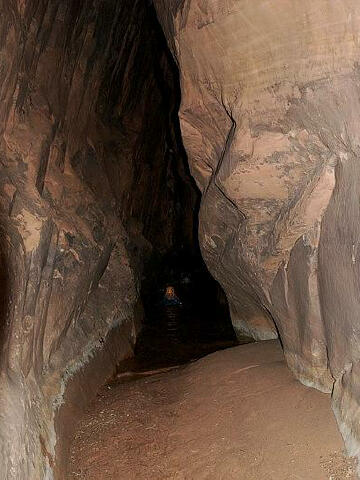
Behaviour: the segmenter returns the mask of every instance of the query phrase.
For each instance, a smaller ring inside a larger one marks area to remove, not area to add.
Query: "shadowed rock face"
[[[303,383],[328,391],[334,387],[333,406],[350,452],[357,455],[359,444],[359,350],[360,338],[358,320],[360,310],[359,279],[360,172],[359,161],[360,79],[357,61],[360,57],[360,4],[354,0],[346,2],[326,0],[282,0],[277,2],[234,0],[197,0],[171,1],[155,0],[156,8],[181,72],[182,103],[180,113],[182,133],[192,173],[202,193],[199,230],[202,252],[210,270],[223,286],[229,300],[234,327],[241,332],[251,333],[255,338],[273,338],[279,332],[289,366]]]
[[[62,446],[66,450],[66,437],[72,425],[60,422],[56,432],[55,420],[67,389],[80,410],[89,392],[100,384],[119,360],[131,354],[141,318],[139,287],[143,260],[154,248],[165,253],[177,240],[177,233],[181,228],[185,243],[191,240],[194,195],[184,173],[171,117],[176,111],[176,79],[169,55],[161,41],[154,11],[140,1],[93,0],[77,1],[4,0],[1,4],[0,29],[0,263],[1,364],[0,393],[0,478],[30,480],[51,479],[55,471],[62,478]],[[179,213],[179,202],[184,209]]]

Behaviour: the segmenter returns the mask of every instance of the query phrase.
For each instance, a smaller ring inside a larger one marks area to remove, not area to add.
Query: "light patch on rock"
[[[26,252],[30,252],[34,250],[38,247],[40,239],[41,231],[43,223],[38,217],[32,214],[28,210],[24,209],[17,215],[16,219],[19,223],[19,230],[23,240]]]

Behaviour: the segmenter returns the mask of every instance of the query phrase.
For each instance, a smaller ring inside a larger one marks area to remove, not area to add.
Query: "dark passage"
[[[157,194],[159,198],[158,207],[144,223],[143,235],[152,245],[151,253],[144,259],[141,294],[145,314],[141,333],[138,337],[135,349],[135,358],[121,363],[118,369],[118,375],[145,372],[184,364],[220,349],[227,348],[238,344],[231,322],[226,298],[220,286],[209,273],[202,258],[198,242],[198,213],[200,201],[200,194],[190,173],[186,154],[182,141],[178,113],[181,98],[179,72],[160,26],[153,6],[148,6],[145,10],[145,21],[152,34],[154,52],[152,56],[154,76],[160,99],[158,112],[164,123],[164,161],[167,167]],[[181,300],[182,305],[166,306],[163,302],[164,292],[168,286],[174,287],[176,294]],[[150,138],[154,138],[151,129],[157,124],[152,120],[146,133]],[[240,339],[240,343],[249,343],[251,338]]]
[[[194,360],[214,351],[236,345],[237,341],[228,319],[219,308],[211,312],[206,308],[202,310],[198,305],[191,304],[183,306],[171,306],[159,307],[149,310],[145,325],[137,343],[135,353],[135,366],[137,370],[146,370],[150,368],[158,368],[182,364]]]
[[[131,375],[124,375],[124,371],[138,374],[155,371],[159,369],[180,365],[193,361],[215,351],[234,346],[240,343],[248,343],[253,340],[245,336],[240,340],[236,338],[231,322],[226,298],[220,286],[209,274],[199,254],[180,249],[169,253],[159,260],[150,262],[148,269],[154,273],[145,278],[143,285],[143,300],[145,312],[144,324],[135,347],[135,358],[122,363],[118,370],[118,375],[131,379]],[[164,296],[167,286],[172,286],[182,305],[165,305]]]

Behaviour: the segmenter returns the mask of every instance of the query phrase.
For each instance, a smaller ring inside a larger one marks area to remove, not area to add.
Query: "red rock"
[[[192,173],[202,193],[199,230],[202,252],[210,271],[219,281],[227,294],[235,329],[261,339],[276,337],[274,323],[280,335],[288,365],[302,382],[324,391],[331,391],[334,385],[333,406],[349,452],[359,455],[359,377],[356,373],[359,365],[359,266],[358,251],[360,218],[358,149],[359,143],[359,105],[360,4],[354,0],[345,3],[327,0],[305,1],[282,0],[278,2],[254,1],[155,0],[156,9],[181,72],[182,100],[180,115],[182,133]]]
[[[186,224],[184,242],[191,241],[192,207],[196,196],[185,174],[171,117],[176,109],[176,77],[167,52],[159,37],[160,27],[154,22],[155,14],[140,1],[54,1],[48,2],[7,0],[1,4],[0,37],[0,148],[1,306],[0,453],[0,478],[5,479],[39,480],[52,478],[53,473],[62,478],[69,436],[79,413],[120,360],[131,354],[141,318],[139,295],[143,261],[153,248],[164,253],[173,246],[177,230]],[[177,202],[188,202],[189,209],[179,217],[175,213]],[[66,394],[69,403],[59,411]]]

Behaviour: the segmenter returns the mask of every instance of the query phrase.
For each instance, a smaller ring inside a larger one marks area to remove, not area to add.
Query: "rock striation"
[[[87,0],[79,2],[70,0],[2,0],[0,4],[0,236],[1,278],[0,301],[1,316],[0,425],[0,475],[2,479],[33,480],[63,478],[62,466],[66,460],[67,439],[76,417],[67,415],[67,407],[78,413],[119,360],[131,354],[141,319],[139,288],[144,260],[153,250],[166,251],[173,246],[180,228],[191,237],[194,195],[181,162],[181,154],[174,121],[177,105],[176,74],[153,9],[140,0]],[[179,212],[179,204],[187,207]]]
[[[199,233],[202,252],[210,271],[221,284],[226,292],[235,329],[259,339],[281,338],[288,365],[302,382],[326,392],[333,391],[333,407],[350,454],[359,456],[360,338],[358,317],[360,308],[359,229],[359,149],[360,76],[358,63],[360,56],[360,6],[357,1],[307,0],[256,1],[236,0],[155,0],[156,9],[181,74],[182,101],[180,115],[182,133],[192,173],[202,193]]]

